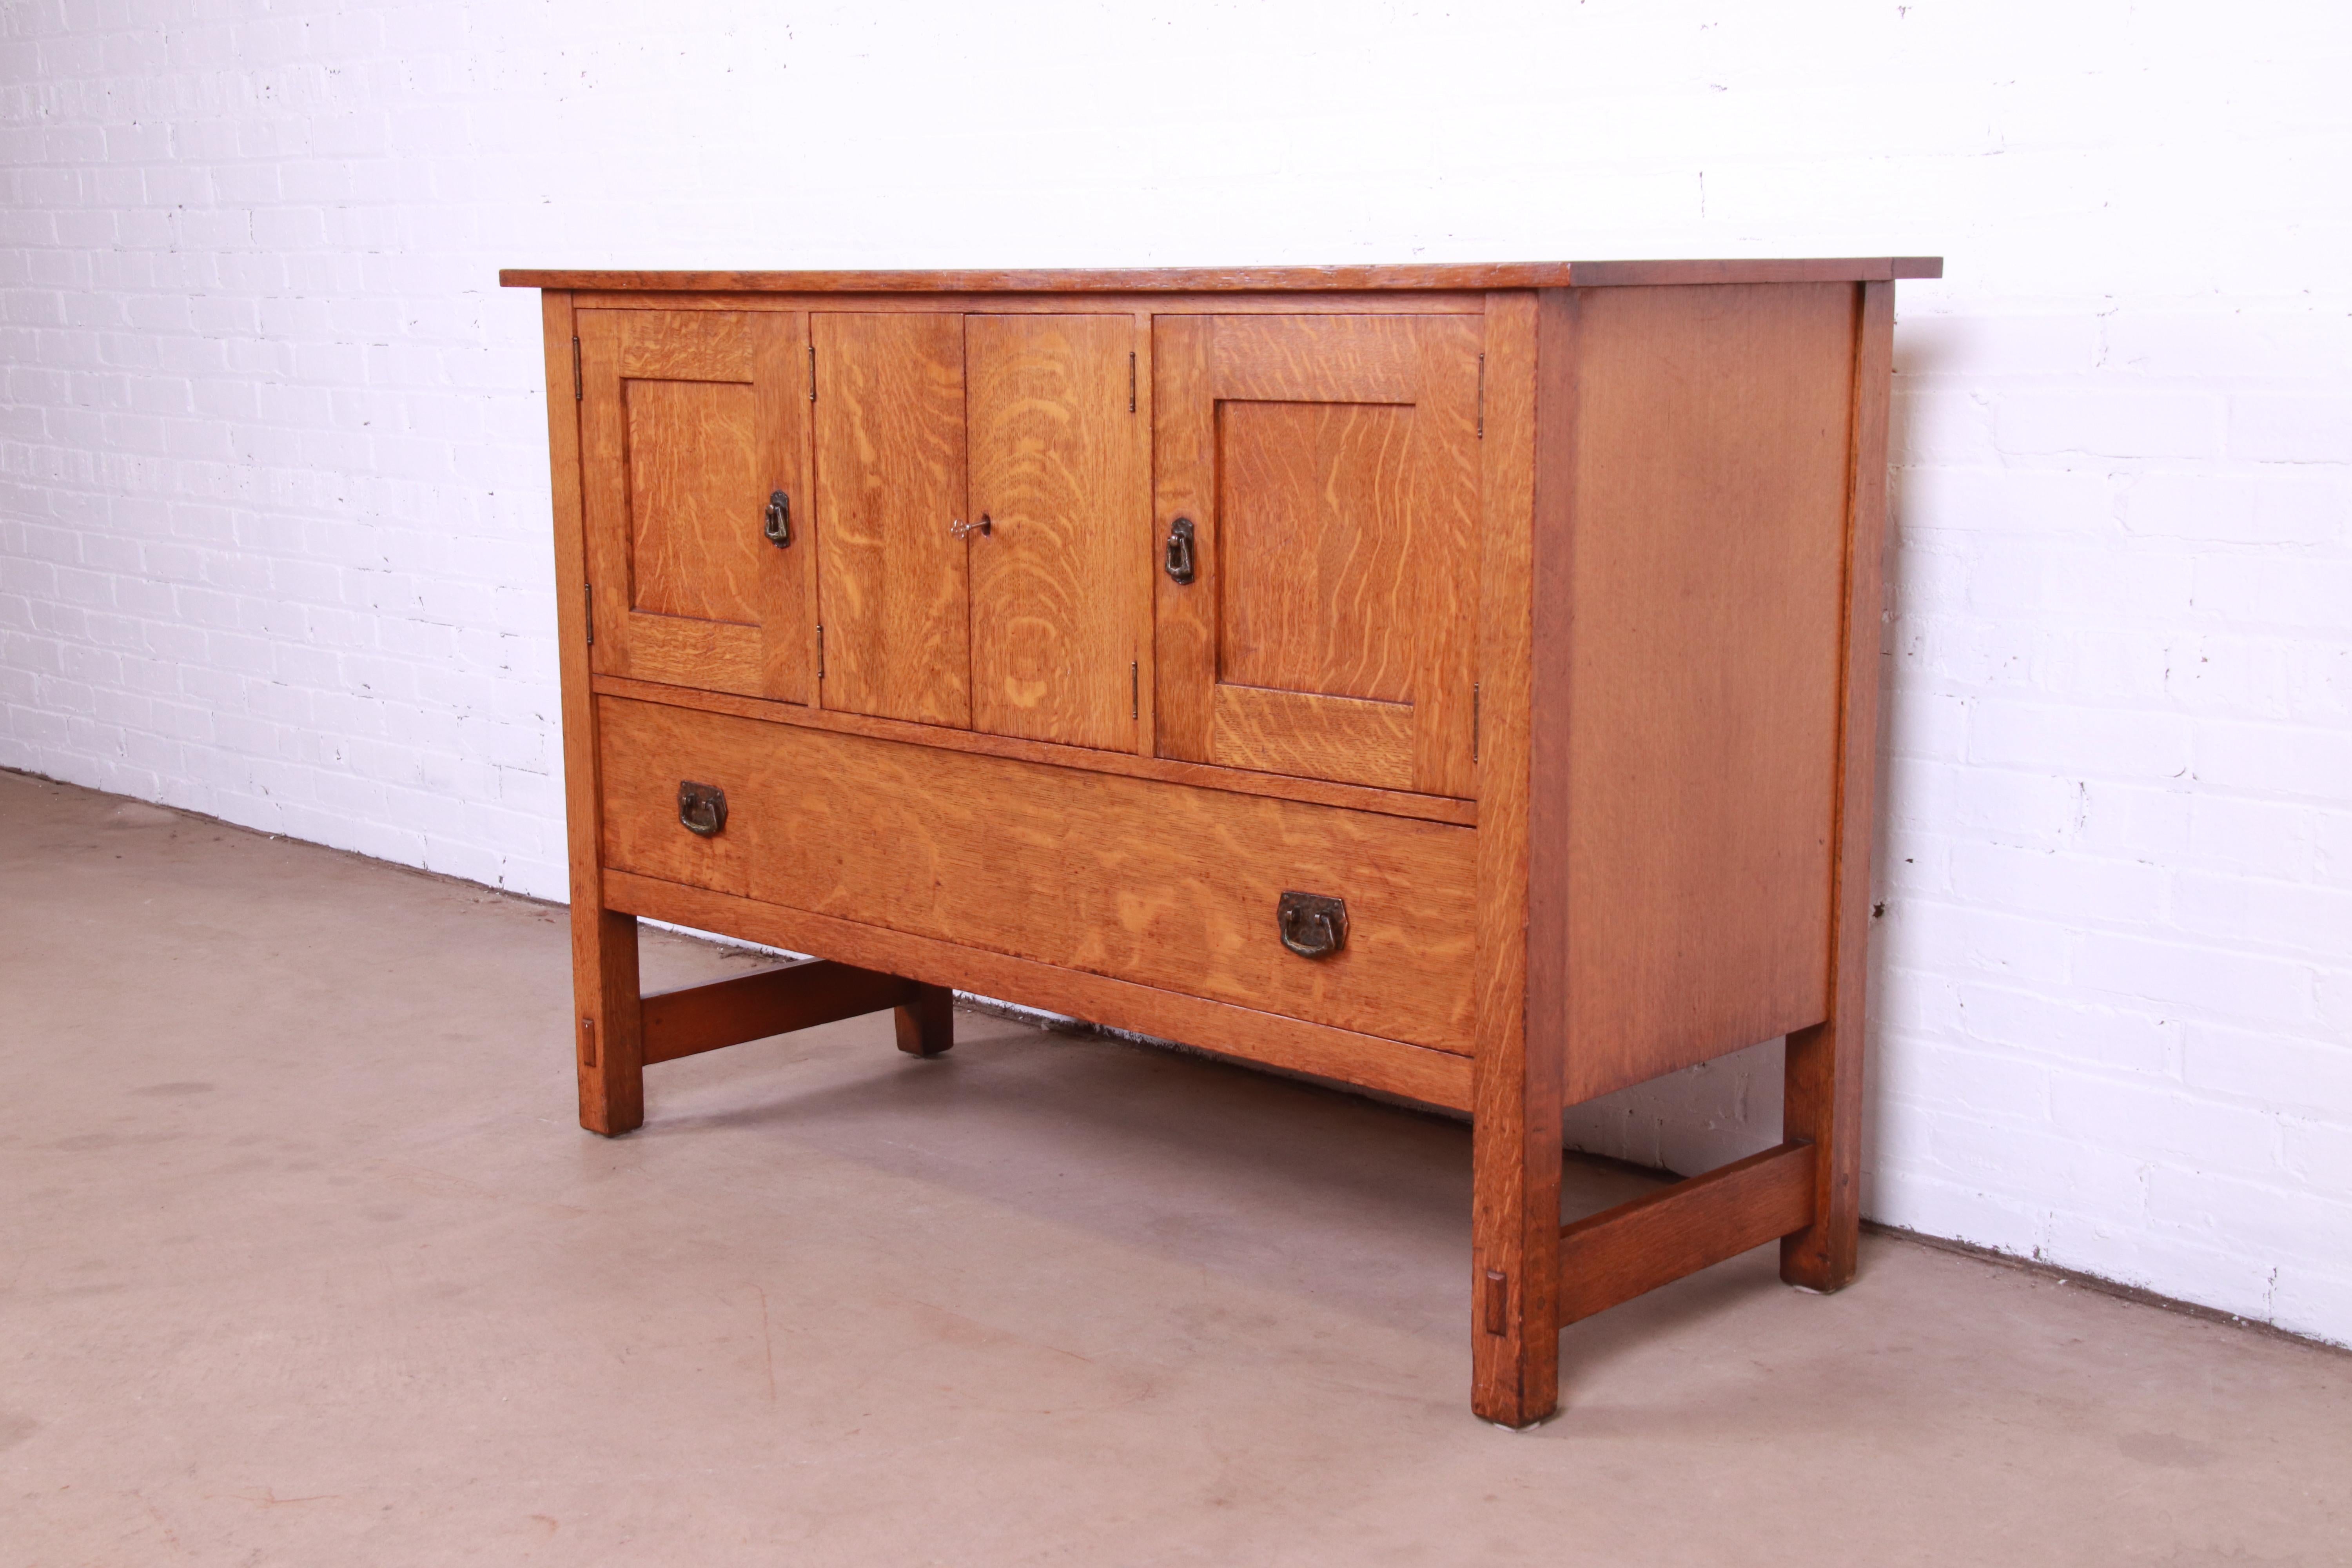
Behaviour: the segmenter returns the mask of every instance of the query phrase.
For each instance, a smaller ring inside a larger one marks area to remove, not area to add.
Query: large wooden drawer
[[[999,758],[606,697],[598,699],[604,864],[619,869],[1467,1055],[1474,1036],[1475,829]],[[1304,959],[1281,944],[1275,911],[1286,889],[1344,898],[1349,935],[1336,956]],[[683,780],[719,786],[729,805],[724,830],[706,839],[680,826],[677,792]]]

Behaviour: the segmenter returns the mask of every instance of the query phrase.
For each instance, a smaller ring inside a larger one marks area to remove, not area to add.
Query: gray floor
[[[918,1063],[891,1049],[887,1015],[655,1068],[645,1131],[608,1142],[572,1124],[562,911],[98,795],[0,773],[0,1059],[13,1111],[0,1156],[0,1563],[1643,1563],[2338,1564],[2352,1561],[2352,1359],[1890,1239],[1867,1238],[1861,1282],[1834,1299],[1786,1291],[1762,1249],[1569,1331],[1564,1415],[1527,1436],[1486,1427],[1467,1414],[1466,1132],[1460,1127],[1213,1063],[965,1014],[952,1057]],[[668,937],[647,940],[649,985],[726,974],[745,961]],[[1573,1168],[1580,1207],[1640,1191],[1636,1174]]]

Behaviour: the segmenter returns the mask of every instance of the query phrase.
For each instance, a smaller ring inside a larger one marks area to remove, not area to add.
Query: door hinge
[[[816,626],[816,678],[822,681],[825,677],[824,643],[824,629],[821,622]]]
[[[1131,415],[1138,411],[1138,355],[1132,350],[1129,354],[1129,410]]]
[[[1139,661],[1130,661],[1130,682],[1131,719],[1139,721]]]
[[[593,647],[593,584],[583,583],[583,595],[585,616],[586,645]]]
[[[583,401],[583,389],[581,341],[575,333],[571,340],[573,378],[573,385],[575,401]]]
[[[813,403],[817,401],[816,360],[816,351],[813,342],[808,346],[808,400]]]
[[[1482,352],[1477,358],[1477,382],[1475,423],[1477,438],[1483,439],[1486,395],[1486,356]]]
[[[1479,762],[1481,736],[1481,698],[1480,684],[1474,681],[1473,695],[1473,758],[1474,765]]]

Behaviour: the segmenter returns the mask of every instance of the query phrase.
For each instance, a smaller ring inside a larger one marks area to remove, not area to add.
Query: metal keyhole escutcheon
[[[1343,950],[1348,938],[1348,920],[1345,901],[1339,898],[1286,890],[1280,897],[1277,908],[1278,931],[1284,946],[1294,953],[1311,959],[1327,958]]]
[[[719,835],[726,825],[728,811],[725,791],[720,786],[683,780],[678,786],[679,824],[697,836],[708,838]]]
[[[772,491],[764,514],[763,530],[765,537],[779,548],[788,547],[792,542],[790,520],[789,499],[786,493],[780,489]]]

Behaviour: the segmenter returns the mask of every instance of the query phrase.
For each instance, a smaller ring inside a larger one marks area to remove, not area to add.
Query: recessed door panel
[[[1468,796],[1473,774],[1473,620],[1481,324],[1475,316],[1162,317],[1154,326],[1156,418],[1155,526],[1164,537],[1181,519],[1192,527],[1194,572],[1189,583],[1164,574],[1156,590],[1159,752],[1163,755],[1424,793]]]
[[[970,510],[988,529],[964,538],[971,584],[971,649],[973,729],[1076,745],[1133,750],[1137,734],[1137,672],[1145,609],[1139,564],[1150,549],[1146,452],[1133,380],[1138,334],[1135,318],[1125,315],[971,315],[964,326],[969,391]]]
[[[1227,570],[1220,574],[1219,668],[1221,683],[1409,704],[1413,693],[1413,626],[1392,607],[1412,602],[1409,574],[1412,519],[1406,513],[1413,409],[1408,405],[1227,401],[1220,403],[1219,538]]]
[[[967,548],[953,528],[965,518],[964,319],[960,314],[822,312],[814,314],[815,521],[824,660],[823,707],[960,728],[971,722]]]
[[[751,383],[624,379],[623,393],[629,487],[630,610],[748,626],[760,624],[759,577],[768,542],[742,523],[759,496],[760,459],[756,431],[756,395]]]
[[[791,508],[803,505],[804,414],[787,384],[803,318],[788,313],[591,310],[579,312],[583,479],[593,618],[593,666],[601,673],[806,702],[812,654],[806,544],[792,530]]]

